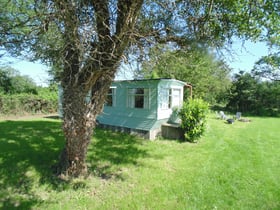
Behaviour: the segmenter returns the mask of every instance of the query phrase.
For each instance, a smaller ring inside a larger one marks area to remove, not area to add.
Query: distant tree
[[[9,71],[8,73],[7,69],[3,68],[0,68],[0,94],[1,92],[6,93],[8,93],[11,89],[12,84],[11,83],[11,78],[9,76]]]
[[[192,45],[192,47],[184,50],[185,49],[176,50],[164,47],[152,49],[149,55],[149,60],[143,62],[142,69],[139,74],[146,78],[152,78],[156,77],[167,78],[173,78],[184,81],[191,84],[193,87],[193,93],[195,97],[200,97],[209,102],[214,103],[218,97],[226,92],[230,85],[230,69],[224,61],[217,59],[215,55],[206,48]]]
[[[255,103],[256,103],[254,109],[250,111],[252,112],[259,115],[270,115],[275,116],[280,113],[280,84],[279,82],[271,81],[264,81],[260,83],[259,83],[255,94],[257,99]]]
[[[88,170],[85,162],[87,150],[95,125],[95,119],[101,111],[106,98],[106,94],[122,59],[126,59],[125,53],[133,46],[137,52],[143,52],[155,43],[176,42],[181,47],[197,41],[221,47],[234,36],[255,39],[264,36],[269,32],[271,37],[278,34],[279,23],[271,20],[279,19],[279,0],[259,1],[250,1],[246,0],[234,1],[223,0],[219,1],[202,1],[192,0],[188,1],[150,0],[145,1],[141,0],[65,0],[61,1],[53,0],[19,0],[15,1],[3,0],[0,3],[0,19],[1,23],[0,38],[0,45],[14,55],[23,55],[34,60],[40,60],[56,68],[58,77],[64,90],[63,107],[63,127],[66,143],[59,162],[58,172],[67,174],[71,176],[79,176]],[[91,90],[92,96],[90,101],[84,101],[85,97]]]
[[[6,94],[24,93],[28,93],[37,94],[37,92],[36,88],[37,88],[36,84],[30,77],[23,75],[23,76],[16,70],[11,67],[4,67],[0,68],[0,89]]]
[[[255,93],[257,88],[258,83],[254,77],[251,74],[247,73],[241,71],[237,74],[234,75],[234,77],[230,91],[228,106],[229,107],[233,110],[236,111],[246,112],[250,111],[255,104],[256,98],[254,97],[256,97]]]
[[[37,86],[35,82],[29,76],[23,75],[16,75],[11,78],[11,82],[12,88],[11,93],[24,93],[37,94]]]
[[[276,81],[262,81],[255,77],[249,73],[240,72],[240,73],[235,75],[232,86],[230,90],[229,97],[229,102],[226,106],[232,110],[232,111],[236,111],[247,112],[259,115],[275,115],[280,113],[280,83]]]

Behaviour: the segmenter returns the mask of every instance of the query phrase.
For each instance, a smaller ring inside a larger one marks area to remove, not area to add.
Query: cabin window
[[[170,89],[169,94],[169,108],[177,107],[181,106],[181,91],[180,89],[172,88],[174,89]]]
[[[169,107],[169,89],[165,88],[161,89],[160,96],[160,100],[159,98],[160,102],[160,108],[163,109],[168,109]]]
[[[115,91],[116,93],[116,88],[110,88],[107,94],[106,102],[105,105],[108,106],[115,106],[116,96]]]
[[[177,88],[173,88],[167,89],[165,88],[161,90],[160,107],[162,109],[170,109],[177,106],[177,107],[181,105],[181,89]]]
[[[127,103],[128,107],[133,108],[141,108],[148,109],[149,107],[149,89],[143,88],[129,88],[128,91],[128,99]]]

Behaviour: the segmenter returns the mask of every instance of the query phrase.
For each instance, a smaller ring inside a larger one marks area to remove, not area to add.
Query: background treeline
[[[224,97],[227,98],[227,102],[226,106],[228,110],[234,111],[238,111],[245,112],[256,115],[276,116],[280,115],[280,81],[274,80],[264,80],[257,77],[250,73],[239,72],[239,73],[234,75],[231,87],[228,92],[228,95]]]
[[[58,104],[57,85],[51,85],[48,87],[43,87],[37,86],[33,80],[27,76],[23,76],[19,74],[19,72],[10,67],[0,67],[0,115],[21,115],[25,114],[48,113],[52,113],[57,112]]]
[[[247,114],[272,116],[276,116],[280,115],[280,54],[274,54],[262,57],[259,61],[256,62],[251,72],[241,72],[234,74],[232,69],[228,66],[226,62],[220,58],[212,51],[202,46],[196,45],[186,49],[176,49],[166,46],[156,46],[150,50],[147,61],[142,63],[142,68],[135,77],[142,78],[174,78],[188,83],[193,86],[193,98],[201,98],[211,104],[213,109],[228,111],[233,113],[238,112],[242,112]],[[188,98],[188,89],[185,92],[185,98]]]

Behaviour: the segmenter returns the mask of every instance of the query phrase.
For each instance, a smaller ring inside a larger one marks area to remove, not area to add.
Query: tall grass
[[[62,123],[58,120],[44,119],[29,121],[0,121],[0,209],[7,209],[149,209],[280,209],[280,143],[279,118],[251,118],[253,122],[247,123],[237,122],[231,125],[209,116],[206,132],[200,141],[196,144],[167,140],[146,141],[129,135],[96,129],[88,154],[88,162],[91,173],[87,179],[75,179],[69,182],[59,180],[51,173],[51,167],[57,159],[64,143],[63,136],[60,129]]]

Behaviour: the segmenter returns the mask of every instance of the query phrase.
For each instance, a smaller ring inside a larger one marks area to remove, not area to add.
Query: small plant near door
[[[201,136],[204,133],[205,129],[206,116],[209,110],[209,106],[206,102],[201,99],[191,99],[186,102],[185,101],[183,105],[179,112],[179,116],[181,120],[181,128],[183,129],[184,133],[185,140],[191,142],[196,142]]]

